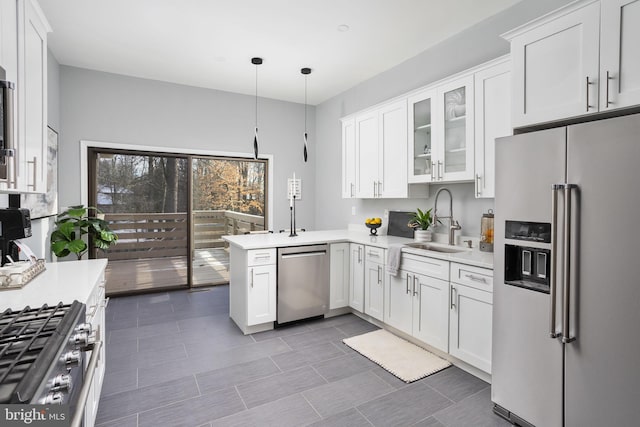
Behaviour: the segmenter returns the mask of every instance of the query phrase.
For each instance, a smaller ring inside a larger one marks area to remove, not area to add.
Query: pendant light
[[[258,65],[261,65],[263,62],[262,58],[258,57],[251,58],[251,63],[255,65],[256,71],[255,94],[255,123],[253,144],[254,152],[254,159],[258,160],[258,151],[259,153],[258,144]]]
[[[304,162],[307,162],[308,156],[308,150],[307,145],[308,141],[307,124],[307,77],[311,72],[311,68],[301,68],[301,74],[304,75],[305,81],[305,96],[304,94],[305,99],[304,104],[305,102],[304,109],[304,132],[303,136],[304,142],[304,147],[303,154]]]

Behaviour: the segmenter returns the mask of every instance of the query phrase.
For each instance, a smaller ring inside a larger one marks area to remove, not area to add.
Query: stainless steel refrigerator
[[[492,395],[494,411],[523,425],[581,427],[640,425],[640,113],[498,139],[496,143],[496,172],[493,323]]]

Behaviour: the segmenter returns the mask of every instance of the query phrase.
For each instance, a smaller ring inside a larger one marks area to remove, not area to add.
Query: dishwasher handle
[[[326,255],[327,251],[325,250],[321,250],[323,251],[303,252],[292,253],[286,254],[282,254],[281,257],[282,259],[295,258],[307,257],[314,256],[322,256]]]

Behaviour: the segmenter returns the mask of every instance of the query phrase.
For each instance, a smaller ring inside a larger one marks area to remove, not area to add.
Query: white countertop
[[[328,243],[348,242],[373,246],[387,249],[390,245],[399,244],[406,244],[416,242],[412,239],[386,235],[380,236],[372,236],[365,232],[342,230],[328,230],[324,231],[313,231],[301,232],[297,237],[289,237],[288,233],[275,233],[240,235],[230,235],[221,237],[226,241],[244,250],[272,248],[292,246]],[[410,248],[403,248],[403,252],[409,253],[486,268],[493,268],[493,253],[481,252],[476,248],[456,253],[443,253]]]
[[[106,267],[107,259],[97,259],[93,260],[71,261],[46,263],[46,270],[20,289],[0,290],[0,311],[10,308],[14,310],[23,308],[27,306],[36,307],[46,304],[51,305],[61,302],[67,304],[77,300],[82,303],[86,303],[100,276]]]

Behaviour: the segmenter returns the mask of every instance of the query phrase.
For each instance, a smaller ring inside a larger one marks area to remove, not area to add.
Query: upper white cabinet
[[[586,0],[572,3],[504,35],[510,41],[513,64],[513,111],[512,122],[514,127],[519,127],[558,120],[640,104],[640,59],[636,47],[640,34],[640,0]]]
[[[356,161],[355,165],[356,183],[355,195],[359,198],[400,198],[407,197],[408,191],[406,164],[407,131],[406,116],[406,99],[385,105],[378,108],[356,116],[355,121]],[[344,187],[350,185],[345,182],[351,174],[347,170],[343,176],[343,197],[345,194]],[[348,140],[343,139],[343,147],[348,147]]]
[[[412,95],[408,98],[409,108],[409,175],[408,179],[410,183],[469,181],[473,179],[474,167],[474,108],[473,73],[461,78],[447,82]]]
[[[601,110],[605,110],[630,106],[640,104],[640,56],[638,52],[638,44],[640,40],[640,0],[608,0],[601,3],[600,74],[601,83],[600,88]]]
[[[351,198],[355,197],[356,173],[356,142],[355,119],[352,118],[342,120],[342,198]]]
[[[493,198],[495,194],[495,138],[512,135],[511,120],[511,107],[510,62],[508,57],[501,59],[491,66],[475,73],[474,79],[475,97],[475,192],[476,198]]]
[[[16,131],[15,138],[16,154],[9,168],[16,173],[8,173],[8,179],[0,179],[0,191],[42,193],[46,191],[47,177],[47,34],[51,29],[36,0],[3,0],[0,4],[0,61],[0,65],[7,71],[7,80],[14,82],[16,86],[16,92],[14,109],[16,121],[15,125]]]
[[[42,193],[46,191],[47,173],[47,33],[51,30],[39,6],[33,0],[19,0],[18,5],[18,80],[17,84],[18,106],[18,158],[21,166],[19,170],[19,179],[24,182],[25,191]]]

